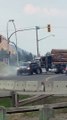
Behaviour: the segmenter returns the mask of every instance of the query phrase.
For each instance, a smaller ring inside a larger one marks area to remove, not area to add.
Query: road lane
[[[34,81],[32,80],[37,81],[35,80],[40,81],[42,80],[43,82],[47,77],[54,76],[56,74],[49,73],[45,74],[47,73],[44,73],[39,75],[37,74],[31,75],[27,75],[17,76],[15,75],[11,76],[13,75],[9,76],[0,76],[0,80],[20,80],[25,81],[30,80]]]

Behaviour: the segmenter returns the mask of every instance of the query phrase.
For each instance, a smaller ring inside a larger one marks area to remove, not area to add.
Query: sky
[[[32,53],[36,55],[37,53],[36,35],[36,31],[35,27],[37,26],[41,29],[38,30],[38,37],[39,43],[38,41],[39,51],[40,55],[43,55],[47,53],[45,52],[51,52],[52,49],[67,49],[67,0],[0,0],[0,34],[7,38],[7,23],[8,25],[8,37],[10,37],[10,36],[15,30],[12,22],[7,22],[12,19],[13,19],[16,27],[16,30],[22,30],[24,31],[18,32],[16,33],[17,37],[17,43],[18,47]],[[10,41],[12,41],[16,43],[16,39],[15,34],[10,38]],[[51,26],[51,32],[48,32],[47,29],[47,25],[50,24]],[[44,37],[46,38],[42,40],[39,39],[45,38]],[[24,29],[28,29],[29,28],[30,30],[26,30]],[[35,29],[33,30],[30,29],[33,28]]]

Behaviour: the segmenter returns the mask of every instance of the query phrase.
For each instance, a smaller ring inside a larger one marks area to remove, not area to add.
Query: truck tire
[[[36,74],[41,74],[42,72],[42,70],[41,69],[37,69],[36,72]]]

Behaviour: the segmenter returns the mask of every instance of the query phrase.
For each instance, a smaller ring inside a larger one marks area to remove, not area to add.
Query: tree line
[[[0,61],[3,61],[7,63],[8,58],[10,63],[12,65],[16,64],[17,58],[17,54],[12,54],[7,52],[6,50],[2,49],[0,52]],[[25,61],[29,61],[33,60],[33,59],[35,55],[34,55],[30,52],[28,52],[24,50],[19,51],[18,49],[18,57],[19,63],[21,61],[25,62],[23,61],[27,62]]]

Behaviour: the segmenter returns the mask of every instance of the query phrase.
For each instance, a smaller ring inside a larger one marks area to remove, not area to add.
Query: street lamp
[[[11,37],[8,37],[8,23],[11,22],[12,22],[15,30],[15,34],[16,42],[16,46],[17,58],[17,67],[19,64],[18,52],[17,41],[17,40],[16,27],[13,19],[10,19],[7,24],[7,34],[8,46],[8,52],[9,50],[9,44],[10,40],[8,39]],[[8,59],[8,61],[9,61],[9,60]]]
[[[55,35],[54,34],[50,34],[50,35],[44,37],[38,40],[39,41],[40,41],[47,38],[52,36],[55,37]]]
[[[41,28],[37,26],[35,27],[36,29],[36,41],[37,53],[37,57],[41,56],[40,55],[39,52],[39,41],[40,41],[49,37],[52,36],[54,37],[56,35],[52,34],[51,34],[40,39],[38,39],[38,30]]]
[[[9,64],[9,44],[8,33],[8,28],[9,20],[7,23],[7,38],[8,42],[7,40],[7,46],[8,58],[8,66]]]

